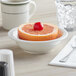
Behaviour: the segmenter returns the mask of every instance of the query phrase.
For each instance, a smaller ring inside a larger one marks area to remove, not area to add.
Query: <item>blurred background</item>
[[[37,9],[35,14],[34,15],[31,19],[31,21],[34,21],[34,18],[37,22],[40,18],[41,21],[46,22],[50,22],[55,24],[57,22],[53,20],[56,20],[56,11],[55,2],[54,1],[56,0],[33,0],[35,1],[37,5]],[[48,18],[48,19],[47,20],[47,18]]]

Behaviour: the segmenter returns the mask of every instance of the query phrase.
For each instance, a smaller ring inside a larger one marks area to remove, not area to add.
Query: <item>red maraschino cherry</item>
[[[34,24],[34,30],[40,30],[38,31],[43,30],[43,24],[40,22],[38,22]]]

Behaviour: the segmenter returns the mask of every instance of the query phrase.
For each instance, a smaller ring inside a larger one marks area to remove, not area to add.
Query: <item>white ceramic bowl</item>
[[[42,41],[32,41],[22,40],[18,38],[18,33],[17,28],[15,28],[13,29],[8,32],[8,36],[12,39],[16,41],[20,48],[21,48],[26,52],[30,53],[35,54],[47,53],[53,48],[51,47],[55,47],[55,45],[56,45],[63,40],[68,36],[68,32],[64,29],[60,28],[62,30],[63,34],[64,35],[59,38],[54,40]]]

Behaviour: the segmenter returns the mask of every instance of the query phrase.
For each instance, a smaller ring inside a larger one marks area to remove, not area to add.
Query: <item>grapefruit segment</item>
[[[58,27],[54,25],[48,24],[43,24],[44,28],[43,26],[43,30],[38,31],[40,30],[34,30],[33,26],[34,28],[34,24],[26,24],[24,25],[19,26],[18,30],[18,34],[19,38],[23,40],[36,41],[43,41],[56,39],[58,35]]]
[[[63,33],[59,28],[58,30],[58,34],[57,38],[61,37],[63,34]]]

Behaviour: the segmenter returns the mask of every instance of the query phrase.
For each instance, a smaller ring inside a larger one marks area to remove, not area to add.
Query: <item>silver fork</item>
[[[75,48],[76,50],[76,44],[74,44],[75,42],[71,44],[72,49],[73,48],[70,52],[70,54],[69,52],[66,56],[59,60],[59,62],[63,62],[64,63],[68,60],[70,56],[74,51]]]

